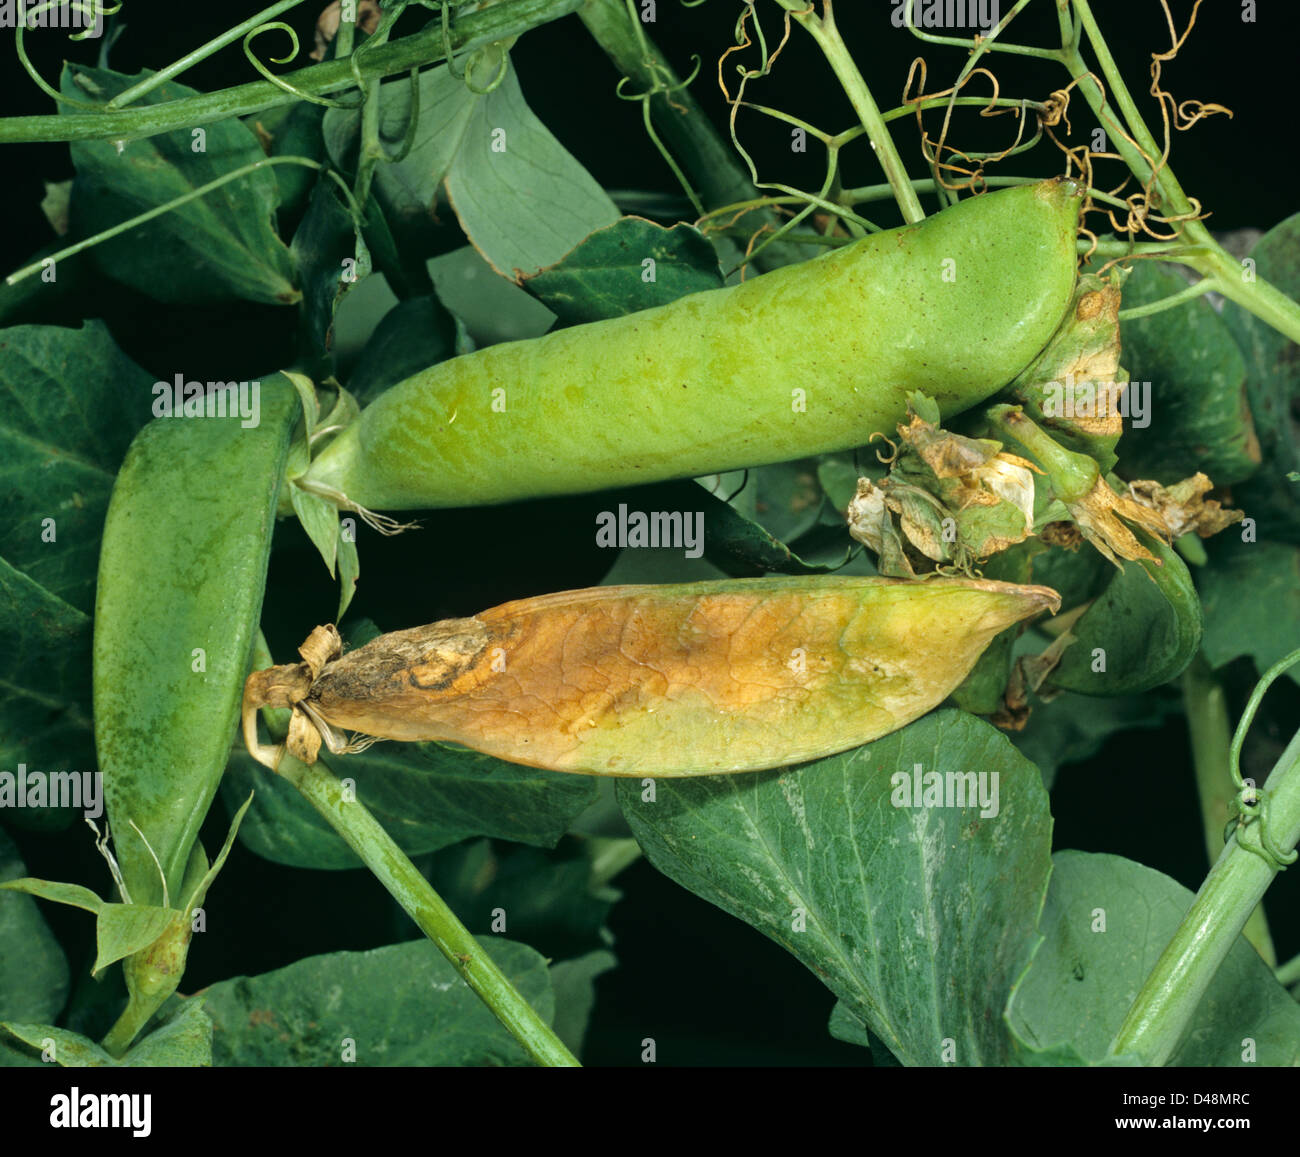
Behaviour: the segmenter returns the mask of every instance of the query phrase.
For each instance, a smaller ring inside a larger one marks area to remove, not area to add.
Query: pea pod
[[[750,771],[805,761],[860,745],[901,727],[933,708],[966,676],[989,641],[1006,627],[1059,604],[1048,588],[963,579],[904,580],[837,576],[808,576],[657,586],[617,586],[565,592],[505,604],[477,615],[384,635],[342,657],[335,628],[319,627],[302,647],[303,663],[254,672],[244,689],[244,736],[253,757],[276,768],[281,751],[258,743],[255,718],[261,706],[293,707],[287,750],[303,762],[313,762],[322,742],[338,753],[368,745],[344,740],[342,730],[387,739],[452,741],[516,763],[584,774],[680,776]]]
[[[875,430],[891,430],[905,415],[907,394],[921,389],[948,415],[977,404],[1016,376],[1048,342],[1068,309],[1075,281],[1078,188],[1059,179],[970,198],[918,224],[874,234],[832,253],[734,286],[691,294],[663,306],[477,351],[425,369],[384,393],[320,455],[297,484],[337,501],[375,509],[473,505],[606,488],[745,467],[862,445]]]
[[[292,435],[301,413],[297,390],[279,375],[261,383],[259,425],[245,429],[239,417],[168,417],[156,419],[135,438],[115,483],[104,528],[94,618],[93,693],[96,746],[116,852],[132,903],[169,907],[179,901],[193,845],[225,766],[262,599],[278,490]]]

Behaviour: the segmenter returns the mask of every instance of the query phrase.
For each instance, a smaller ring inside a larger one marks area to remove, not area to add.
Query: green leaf
[[[16,775],[25,768],[43,772],[88,770],[96,765],[91,732],[90,677],[91,619],[0,559],[0,678],[7,692],[0,701],[0,761]],[[47,830],[66,827],[76,816],[75,808],[28,807],[6,811],[15,824]]]
[[[1045,785],[1050,789],[1060,767],[1088,759],[1097,754],[1112,736],[1132,729],[1158,727],[1169,715],[1180,712],[1180,699],[1164,698],[1156,694],[1118,696],[1099,699],[1064,692],[1046,703],[1035,699],[1025,729],[1007,734],[1014,746],[1040,769]]]
[[[317,161],[323,160],[325,155],[321,124],[325,111],[321,106],[304,101],[269,108],[242,120],[255,135],[267,155],[272,157],[301,156]],[[305,207],[318,179],[318,171],[303,165],[282,164],[270,167],[278,188],[277,202],[282,214],[298,215]]]
[[[561,260],[525,278],[521,284],[559,317],[561,324],[581,324],[666,304],[690,293],[722,287],[724,281],[714,248],[694,226],[682,224],[667,228],[641,218],[626,217],[593,232]]]
[[[1245,654],[1252,658],[1260,675],[1290,651],[1300,639],[1300,547],[1270,542],[1244,542],[1225,534],[1211,543],[1210,564],[1197,571],[1206,624],[1202,650],[1215,669]],[[1292,680],[1300,683],[1300,670],[1293,666],[1287,673]]]
[[[230,1066],[337,1066],[348,1062],[361,1066],[492,1066],[529,1064],[526,1054],[432,944],[421,939],[365,952],[342,952],[308,957],[270,973],[222,981],[205,990],[206,1006],[214,1024],[214,1064]],[[549,1022],[554,1009],[545,960],[528,946],[497,938],[482,938],[483,947],[528,1002]]]
[[[1058,666],[1051,671],[1046,686],[1093,696],[1132,694],[1152,689],[1180,675],[1195,654],[1204,630],[1200,602],[1185,563],[1175,551],[1139,530],[1140,541],[1161,561],[1158,566],[1148,560],[1128,561],[1070,630],[1076,641],[1066,648]]]
[[[425,70],[419,78],[419,120],[410,152],[400,161],[377,168],[374,183],[395,233],[410,222],[426,226],[440,186],[444,181],[455,213],[474,246],[502,276],[514,279],[555,263],[594,230],[618,220],[618,209],[586,170],[527,107],[512,66],[499,87],[485,97],[474,93],[445,66]],[[402,140],[410,113],[410,82],[404,78],[381,85],[380,135],[393,144]],[[331,109],[324,121],[325,141],[335,162],[345,165],[359,128],[359,113]]]
[[[454,750],[435,744],[392,743],[379,745],[359,754],[342,757],[322,753],[321,761],[338,777],[354,780],[358,800],[371,812],[408,855],[427,853],[474,836],[489,836],[542,846],[553,846],[596,795],[593,778],[557,773],[510,764],[476,752]],[[270,774],[242,751],[233,752],[222,792],[228,808],[242,802],[253,788],[257,791],[239,836],[244,845],[266,859],[296,867],[343,869],[360,867],[360,860],[291,785]]]
[[[204,997],[197,996],[184,1002],[162,1023],[130,1049],[120,1063],[125,1067],[208,1067],[212,1065],[213,1041],[213,1022],[204,1007]]]
[[[528,944],[552,959],[565,959],[609,944],[605,923],[621,892],[610,886],[594,886],[590,841],[567,841],[558,849],[548,850],[509,844],[496,845],[483,838],[447,848],[436,855],[426,874],[435,890],[471,931],[500,933]]]
[[[53,1062],[64,1068],[99,1067],[116,1067],[118,1062],[96,1043],[79,1034],[47,1024],[4,1022],[0,1027],[39,1053],[52,1048]]]
[[[745,775],[656,782],[654,802],[645,802],[642,781],[619,781],[619,797],[629,824],[652,863],[683,886],[745,921],[796,955],[907,1065],[953,1061],[964,1065],[1004,1063],[1011,1045],[1000,1018],[1015,980],[1030,959],[1036,915],[1047,885],[1051,821],[1039,773],[992,726],[957,711],[938,711],[864,748],[792,769]],[[909,786],[918,763],[924,773],[997,773],[999,814],[981,818],[979,807],[895,807],[892,777]]]
[[[1218,486],[1234,485],[1253,475],[1260,463],[1260,448],[1246,395],[1247,367],[1231,331],[1207,300],[1201,297],[1154,315],[1121,322],[1122,354],[1130,383],[1125,395],[1132,405],[1134,390],[1150,389],[1147,425],[1137,426],[1131,417],[1125,420],[1119,451],[1125,476],[1172,484],[1201,470]],[[1148,261],[1137,261],[1123,289],[1123,308],[1127,309],[1157,301],[1187,288],[1187,280]]]
[[[109,965],[146,948],[159,939],[179,914],[174,909],[137,904],[104,903],[98,912],[97,929],[97,955],[91,973],[98,973]]]
[[[0,1020],[35,1021],[53,1020],[62,1011],[69,990],[69,971],[64,953],[31,897],[0,889]],[[0,830],[0,882],[24,877],[25,868],[17,848],[4,832]]]
[[[445,307],[435,294],[412,297],[399,303],[385,315],[366,343],[348,381],[348,389],[363,407],[387,388],[422,370],[472,347],[461,323]]]
[[[1233,302],[1225,302],[1222,317],[1245,355],[1248,375],[1247,392],[1262,455],[1262,465],[1256,475],[1240,487],[1234,487],[1234,502],[1257,522],[1260,536],[1300,543],[1300,509],[1295,486],[1287,480],[1287,474],[1300,468],[1300,426],[1293,406],[1300,395],[1300,357],[1293,341]],[[1253,272],[1295,300],[1300,300],[1300,214],[1292,215],[1263,236],[1252,251]]]
[[[0,535],[7,561],[55,596],[88,615],[92,611],[100,535],[113,480],[133,436],[149,418],[153,377],[120,352],[102,321],[87,321],[80,329],[27,325],[0,330]]]
[[[371,272],[370,253],[341,202],[333,181],[321,180],[313,192],[308,210],[292,239],[290,250],[299,283],[303,288],[302,324],[304,347],[317,357],[324,358],[332,350],[334,317],[343,297]]]
[[[101,911],[105,904],[96,893],[81,885],[54,882],[25,877],[6,881],[0,885],[0,890],[24,893],[45,900],[79,908],[97,914]]]
[[[831,562],[818,562],[803,558],[755,519],[742,512],[742,494],[730,503],[697,481],[684,480],[628,491],[626,495],[631,510],[677,512],[683,517],[683,549],[702,549],[703,557],[727,575],[733,577],[757,577],[771,573],[795,575],[831,573],[843,565],[851,547],[846,530],[841,525],[829,540],[829,549],[838,556]],[[687,542],[687,529],[703,525],[702,541]],[[611,514],[619,515],[618,504],[611,503]],[[827,547],[828,543],[814,543],[819,547]],[[813,517],[819,507],[814,502]]]
[[[1068,1046],[1088,1063],[1101,1062],[1133,999],[1163,951],[1193,900],[1192,893],[1161,873],[1121,857],[1065,851],[1054,856],[1054,869],[1040,928],[1046,937],[1014,997],[1007,1016],[1021,1047],[1029,1053],[1022,1063],[1034,1063],[1033,1052]],[[1300,1062],[1300,1005],[1290,998],[1249,943],[1239,937],[1198,1007],[1188,1036],[1169,1063],[1175,1066],[1294,1066]],[[1243,1038],[1253,1038],[1258,1053],[1253,1063],[1243,1059]]]
[[[278,189],[271,166],[240,177],[91,249],[95,263],[108,276],[163,302],[193,305],[223,303],[241,299],[271,304],[294,304],[301,296],[293,284],[290,254],[273,229]],[[71,155],[76,172],[72,200],[73,233],[78,237],[90,236],[171,201],[247,164],[266,160],[255,136],[237,117],[191,130],[187,129],[121,142],[104,139],[72,142]],[[61,86],[63,94],[76,100],[109,100],[152,72],[133,77],[79,65],[64,65]],[[137,108],[200,95],[197,91],[172,80],[136,100]],[[59,106],[62,113],[80,112],[70,105]]]
[[[595,1000],[595,980],[618,965],[614,954],[604,949],[598,949],[575,958],[554,964],[549,969],[555,1004],[553,1027],[558,1037],[575,1055],[580,1056]]]
[[[96,1067],[206,1067],[212,1064],[212,1022],[204,1010],[202,996],[188,1001],[119,1059],[113,1057],[98,1044],[83,1035],[45,1024],[5,1023],[2,1027],[39,1053],[52,1041],[55,1063],[65,1068]]]
[[[97,745],[116,852],[133,902],[161,906],[164,890],[149,846],[161,864],[170,896],[178,896],[192,847],[228,758],[263,594],[275,510],[290,439],[301,414],[297,391],[280,375],[261,383],[259,426],[245,428],[239,419],[160,418],[140,432],[119,475],[107,518],[100,567],[94,646],[94,705]]]

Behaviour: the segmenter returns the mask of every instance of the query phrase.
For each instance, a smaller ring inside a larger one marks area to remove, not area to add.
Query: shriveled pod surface
[[[982,401],[1010,381],[1042,350],[1066,314],[1075,284],[1079,186],[1057,179],[967,198],[919,223],[873,234],[826,255],[731,286],[692,294],[665,305],[480,350],[422,370],[381,395],[320,454],[297,484],[337,502],[375,509],[480,505],[706,474],[858,446],[905,418],[908,392],[920,389],[950,415]]]
[[[258,744],[255,713],[261,705],[295,708],[288,749],[310,763],[322,740],[333,750],[348,750],[340,731],[387,739],[451,741],[516,763],[584,774],[682,776],[751,771],[799,762],[855,747],[904,726],[937,705],[962,681],[989,642],[1005,627],[1060,605],[1051,588],[964,579],[901,580],[838,575],[584,589],[510,602],[473,616],[390,633],[340,657],[335,628],[318,628],[303,647],[304,662],[253,673],[244,697],[245,738],[254,757],[275,767],[281,750]]]

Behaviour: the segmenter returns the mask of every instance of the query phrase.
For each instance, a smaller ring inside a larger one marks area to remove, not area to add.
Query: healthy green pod
[[[508,603],[477,615],[390,633],[344,655],[334,627],[319,627],[302,647],[303,663],[253,672],[244,688],[244,738],[253,757],[276,768],[281,753],[256,739],[256,713],[261,706],[293,707],[287,750],[312,763],[322,742],[337,752],[364,747],[343,737],[346,732],[385,739],[451,741],[516,763],[584,774],[679,776],[751,771],[801,762],[858,746],[900,728],[934,707],[965,677],[991,639],[1008,626],[1058,606],[1056,593],[1046,588],[968,579],[905,580],[838,576],[807,576],[656,586],[617,586],[571,591]]]
[[[485,349],[432,366],[387,390],[315,460],[299,485],[371,509],[477,505],[700,475],[855,447],[904,418],[908,393],[921,389],[948,415],[977,404],[1011,380],[1045,347],[1065,315],[1075,285],[1079,190],[1073,182],[1057,179],[969,198],[921,222],[868,236],[835,252],[734,286],[692,294],[660,307]]]

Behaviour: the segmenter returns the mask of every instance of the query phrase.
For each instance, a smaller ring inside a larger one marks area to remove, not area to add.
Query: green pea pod
[[[905,418],[907,394],[921,389],[948,415],[975,405],[1016,376],[1050,340],[1067,310],[1075,283],[1078,188],[1059,179],[970,198],[919,223],[872,235],[830,254],[734,286],[691,294],[663,306],[491,347],[437,364],[386,391],[318,457],[298,484],[338,502],[378,509],[472,505],[602,489],[757,465],[857,446]]]
[[[297,391],[282,375],[261,383],[259,424],[245,429],[239,417],[168,417],[154,419],[134,440],[116,480],[103,533],[94,621],[93,694],[96,745],[117,858],[132,903],[167,907],[178,902],[192,848],[228,759],[251,647],[261,607],[279,485],[301,409]]]
[[[1178,553],[1143,530],[1135,530],[1138,539],[1163,565],[1157,566],[1149,560],[1128,561],[1071,629],[1076,641],[1068,646],[1046,682],[1050,688],[1097,696],[1125,695],[1145,691],[1174,679],[1186,668],[1199,646],[1203,628],[1201,605],[1188,570]]]

